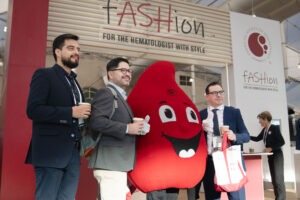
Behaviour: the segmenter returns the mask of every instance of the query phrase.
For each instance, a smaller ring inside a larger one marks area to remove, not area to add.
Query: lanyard
[[[67,80],[69,84],[72,91],[74,103],[76,105],[78,105],[79,102],[82,102],[82,97],[80,93],[80,91],[76,83],[74,78],[70,77],[66,77]]]

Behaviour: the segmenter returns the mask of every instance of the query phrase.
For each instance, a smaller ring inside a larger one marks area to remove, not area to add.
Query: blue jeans
[[[68,165],[64,168],[57,168],[39,167],[35,166],[36,183],[35,200],[74,200],[76,193],[78,185],[80,170],[80,158],[78,149],[74,148],[71,159]]]

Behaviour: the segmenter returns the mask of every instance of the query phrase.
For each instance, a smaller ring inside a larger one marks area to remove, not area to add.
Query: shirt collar
[[[125,90],[122,89],[122,88],[115,84],[109,81],[108,84],[109,84],[115,87],[117,90],[123,97],[125,100],[127,98],[127,94],[126,94]]]
[[[56,64],[57,67],[59,72],[60,73],[67,77],[74,78],[74,80],[77,76],[78,75],[74,72],[72,70],[70,74],[68,74],[60,65]]]
[[[208,106],[208,108],[211,112],[213,109],[217,109],[223,111],[224,109],[224,105],[221,105],[217,107]]]

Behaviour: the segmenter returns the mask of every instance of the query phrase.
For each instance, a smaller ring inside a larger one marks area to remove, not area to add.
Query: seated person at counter
[[[263,140],[265,147],[264,152],[271,152],[274,154],[268,156],[268,161],[270,173],[271,174],[272,184],[274,188],[275,200],[286,200],[286,193],[284,179],[284,160],[283,153],[281,148],[285,143],[280,130],[278,126],[271,124],[272,116],[269,111],[265,111],[257,115],[259,122],[263,128],[257,137],[252,136],[250,137],[252,141],[259,141]]]

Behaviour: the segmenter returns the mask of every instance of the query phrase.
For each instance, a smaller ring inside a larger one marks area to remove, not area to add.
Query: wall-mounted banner
[[[280,26],[279,22],[260,18],[254,18],[250,16],[235,13],[231,13],[232,33],[233,55],[233,64],[235,79],[235,83],[238,83],[237,88],[242,89],[247,93],[255,91],[260,91],[267,94],[264,92],[277,93],[284,88],[284,80],[283,63],[281,47]]]
[[[231,19],[231,24],[233,56],[234,95],[232,95],[235,101],[235,106],[239,107],[243,114],[244,120],[250,134],[254,136],[258,135],[262,128],[257,119],[257,115],[263,111],[269,111],[272,115],[273,119],[280,121],[280,128],[286,143],[283,149],[286,167],[294,166],[291,163],[291,155],[289,147],[289,131],[287,109],[287,103],[285,83],[283,56],[282,50],[281,31],[280,23],[281,22],[248,15],[235,13],[230,13]],[[250,142],[244,145],[244,149],[254,148],[258,152],[263,150],[264,146],[262,142]],[[293,180],[292,173],[286,173],[284,177],[288,180]],[[292,171],[292,169],[285,169],[286,172]],[[264,177],[269,177],[269,174],[264,174]]]
[[[132,1],[121,0],[50,0],[48,36],[49,40],[56,36],[55,32],[70,32],[78,34],[81,38],[81,43],[90,47],[89,50],[93,51],[109,53],[110,50],[121,50],[129,53],[136,52],[144,57],[148,55],[165,55],[222,63],[232,63],[231,56],[231,43],[229,13],[225,11],[205,7],[195,4],[177,0],[164,1],[156,0],[130,0]]]

